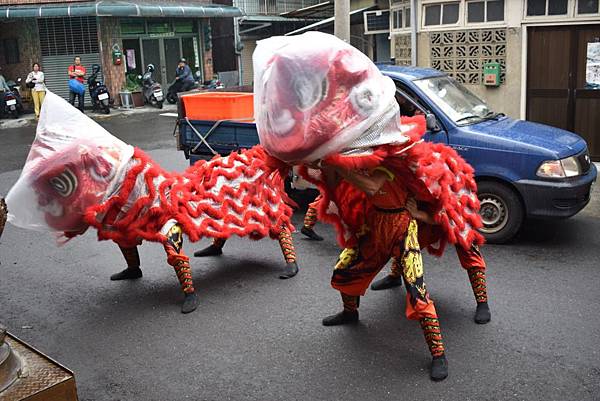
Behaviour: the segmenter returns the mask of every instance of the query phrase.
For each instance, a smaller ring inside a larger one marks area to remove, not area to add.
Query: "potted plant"
[[[134,107],[141,107],[144,105],[144,101],[141,89],[141,81],[136,73],[130,73],[126,75],[126,84],[124,88],[126,92],[130,92],[132,99]]]

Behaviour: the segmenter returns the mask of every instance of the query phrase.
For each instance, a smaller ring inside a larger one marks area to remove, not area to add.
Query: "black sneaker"
[[[181,311],[184,314],[192,312],[197,308],[198,302],[198,298],[197,294],[194,292],[193,293],[189,293],[185,294],[185,296]]]
[[[141,269],[139,267],[135,268],[127,268],[124,270],[118,273],[116,273],[110,276],[110,280],[114,281],[125,280],[129,280],[138,279],[142,277],[142,273]]]
[[[223,252],[221,248],[212,244],[207,247],[201,250],[194,252],[194,256],[196,257],[217,256],[222,255]]]
[[[302,235],[303,234],[307,237],[312,240],[318,241],[322,241],[325,239],[324,238],[317,234],[314,230],[314,229],[304,226],[301,230]]]
[[[491,319],[491,313],[487,302],[482,302],[477,304],[476,312],[475,314],[474,321],[478,324],[487,324]]]
[[[358,311],[349,312],[345,310],[341,312],[324,318],[322,322],[323,326],[334,326],[339,325],[352,324],[357,323],[359,319],[359,315]]]
[[[443,355],[433,357],[432,359],[430,375],[431,380],[436,381],[441,381],[445,379],[448,375],[448,363],[444,353]]]
[[[372,283],[371,287],[371,290],[376,291],[383,290],[395,287],[397,287],[402,285],[402,277],[394,277],[390,275],[389,275],[379,280]]]
[[[298,272],[298,267],[296,262],[288,262],[285,267],[283,271],[279,276],[280,279],[286,279],[294,277]]]

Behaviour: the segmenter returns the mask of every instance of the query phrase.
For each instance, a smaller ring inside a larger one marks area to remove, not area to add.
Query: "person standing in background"
[[[74,64],[68,67],[69,79],[75,79],[83,85],[84,83],[84,77],[86,73],[86,69],[81,63],[81,59],[78,55],[74,59]],[[69,101],[73,106],[75,101],[75,96],[79,97],[78,98],[78,107],[83,113],[84,109],[84,98],[85,90],[81,93],[75,92],[70,88]]]
[[[45,96],[46,90],[44,74],[41,70],[39,63],[35,62],[32,67],[33,71],[29,73],[26,79],[26,84],[35,84],[31,89],[31,93],[34,105],[34,108],[36,119],[39,119],[40,112],[43,101]]]
[[[10,90],[4,77],[2,73],[2,68],[0,65],[0,108],[4,108],[4,98],[5,92],[9,91]]]

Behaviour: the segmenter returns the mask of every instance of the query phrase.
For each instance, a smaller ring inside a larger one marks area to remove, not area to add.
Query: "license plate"
[[[162,91],[155,91],[154,94],[155,97],[161,97],[162,99],[163,93]]]
[[[6,104],[9,106],[16,105],[17,102],[16,99],[14,99],[6,101]]]
[[[156,100],[159,101],[163,100],[163,98],[162,94],[158,95],[155,95]]]
[[[107,93],[103,93],[99,95],[98,94],[98,99],[100,100],[104,100],[109,98],[109,95]]]

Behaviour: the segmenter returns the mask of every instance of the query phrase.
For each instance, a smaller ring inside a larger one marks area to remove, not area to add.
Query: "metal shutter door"
[[[89,76],[93,64],[102,65],[100,60],[97,21],[96,17],[72,17],[70,18],[46,18],[37,20],[42,56],[42,70],[45,75],[46,86],[51,91],[66,99],[69,95],[68,80],[68,67],[73,64],[74,56],[80,56]],[[89,93],[86,86],[86,105],[90,104]]]
[[[68,80],[68,67],[73,64],[74,55],[64,55],[62,56],[48,56],[42,58],[42,69],[44,73],[47,88],[54,93],[68,100],[69,95]],[[97,64],[101,65],[99,53],[92,53],[88,54],[77,54],[81,57],[82,63],[87,70],[86,79],[91,73],[91,68],[93,64]],[[87,90],[87,79],[86,81],[86,93],[85,97],[86,105],[90,104],[89,92]]]

